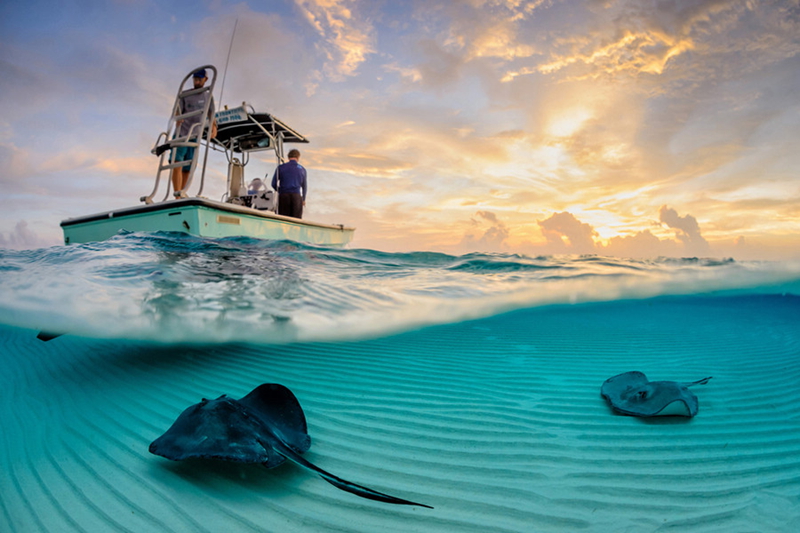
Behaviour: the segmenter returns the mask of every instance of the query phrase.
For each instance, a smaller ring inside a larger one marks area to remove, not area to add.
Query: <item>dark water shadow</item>
[[[617,417],[633,419],[637,419],[640,423],[650,425],[684,425],[690,423],[694,417],[675,415],[654,416],[648,417],[644,417],[624,414],[616,412],[608,403],[608,402],[603,401],[609,415]]]
[[[201,459],[189,459],[181,461],[171,461],[154,456],[148,467],[150,478],[162,477],[167,474],[177,477],[218,499],[234,499],[241,495],[241,490],[251,491],[255,496],[271,499],[280,497],[297,490],[300,484],[308,478],[316,478],[290,462],[285,463],[277,467],[269,469],[259,464],[237,463],[223,460]]]
[[[691,423],[694,417],[675,415],[666,415],[664,416],[642,417],[632,417],[635,418],[640,418],[643,423],[649,425],[685,425]]]
[[[272,356],[273,352],[268,345],[255,345],[239,342],[209,345],[184,343],[176,344],[166,344],[147,341],[120,339],[95,339],[66,336],[59,339],[60,345],[52,345],[57,350],[78,350],[86,355],[87,362],[96,365],[107,365],[118,368],[145,366],[160,370],[187,366],[210,365],[220,360],[234,358],[245,352],[258,352],[259,357],[268,358]],[[68,342],[72,346],[65,346]]]

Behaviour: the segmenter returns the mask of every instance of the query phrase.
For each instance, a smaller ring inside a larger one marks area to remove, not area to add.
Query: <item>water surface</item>
[[[495,254],[388,253],[240,239],[204,240],[173,234],[126,234],[101,243],[23,251],[0,250],[0,531],[144,531],[395,532],[732,531],[793,532],[800,528],[800,269],[796,263],[750,262],[704,258],[629,260],[593,256],[541,257]],[[386,505],[349,495],[289,464],[274,469],[209,461],[171,462],[148,453],[147,448],[188,405],[224,394],[240,397],[265,381],[284,384],[296,394],[305,412],[313,445],[307,458],[333,473],[378,490],[435,506],[433,510]],[[693,388],[701,405],[697,417],[645,420],[613,414],[599,394],[603,380],[630,369],[644,372],[653,380],[691,381],[713,375],[709,384]],[[44,342],[35,336],[41,330],[65,334]]]

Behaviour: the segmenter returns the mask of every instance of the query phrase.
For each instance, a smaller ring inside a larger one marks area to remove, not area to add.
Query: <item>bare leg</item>
[[[182,190],[186,187],[189,180],[189,172],[185,171],[182,171],[181,175],[182,179],[181,184],[181,190]],[[185,191],[182,193],[182,197],[186,197],[187,195]]]
[[[173,189],[173,192],[181,190],[183,188],[182,179],[182,170],[179,166],[179,168],[173,168],[171,177]]]
[[[172,169],[172,176],[173,192],[181,191],[185,188],[188,181],[189,176],[188,172],[183,171],[183,167],[180,167]],[[185,197],[187,196],[184,191],[180,197]]]

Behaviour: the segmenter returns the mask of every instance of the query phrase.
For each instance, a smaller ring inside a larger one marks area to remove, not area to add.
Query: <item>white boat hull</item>
[[[312,222],[236,205],[200,198],[184,199],[122,209],[62,221],[61,226],[64,232],[65,244],[84,243],[105,240],[112,237],[121,231],[140,232],[168,231],[186,233],[205,238],[220,238],[238,236],[272,240],[288,240],[319,245],[342,246],[352,241],[354,228]]]

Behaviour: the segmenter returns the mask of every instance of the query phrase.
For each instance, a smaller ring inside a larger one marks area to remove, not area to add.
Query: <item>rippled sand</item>
[[[0,327],[0,531],[293,531],[419,532],[662,531],[800,531],[800,303],[796,297],[771,297],[664,299],[527,310],[471,322],[429,328],[383,339],[337,344],[176,346],[62,337],[42,343],[33,331]],[[384,504],[355,497],[288,463],[276,469],[219,462],[171,462],[148,453],[148,446],[188,404],[225,394],[239,398],[264,381],[282,383],[296,394],[306,413],[313,446],[305,457],[336,475],[383,492],[434,506],[433,510]],[[604,379],[627,370],[641,370],[654,380],[689,381],[712,375],[710,384],[693,388],[701,403],[698,417],[645,420],[613,414],[599,394]]]

